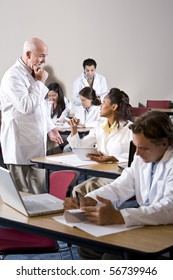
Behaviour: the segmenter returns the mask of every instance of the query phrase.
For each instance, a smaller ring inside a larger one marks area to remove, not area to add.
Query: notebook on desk
[[[40,194],[36,195],[31,195],[21,196],[21,195],[16,186],[13,180],[9,170],[8,170],[4,168],[0,167],[0,179],[1,177],[0,186],[0,195],[3,201],[7,204],[23,214],[27,216],[36,216],[54,213],[61,212],[63,211],[63,200],[57,198],[47,193]]]
[[[130,167],[134,157],[134,155],[136,151],[136,147],[133,143],[133,141],[130,141],[129,152],[128,163],[120,164],[119,163],[118,167],[123,170],[124,169],[127,167]]]

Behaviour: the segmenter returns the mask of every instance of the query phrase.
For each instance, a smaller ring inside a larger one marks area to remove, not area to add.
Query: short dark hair
[[[97,64],[95,60],[90,58],[89,58],[83,61],[83,68],[87,67],[85,66],[90,66],[94,65],[95,69],[97,66]]]
[[[165,138],[169,140],[168,141],[169,145],[173,145],[173,124],[171,120],[167,114],[162,112],[156,111],[148,111],[135,119],[134,123],[130,125],[130,128],[134,134],[143,133],[143,134],[146,138],[150,139],[150,141],[156,144],[162,142]]]

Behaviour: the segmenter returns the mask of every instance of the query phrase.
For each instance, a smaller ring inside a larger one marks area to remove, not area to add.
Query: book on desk
[[[98,237],[111,234],[120,232],[125,231],[139,227],[142,227],[140,226],[127,227],[127,226],[123,224],[122,225],[114,224],[110,225],[106,225],[100,226],[102,225],[97,225],[87,220],[84,211],[80,209],[72,209],[70,210],[66,210],[62,216],[55,216],[54,219],[56,221],[64,224],[71,227],[77,228],[86,232],[96,237]]]

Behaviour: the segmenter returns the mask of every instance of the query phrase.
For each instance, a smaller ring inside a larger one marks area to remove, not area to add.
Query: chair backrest
[[[149,108],[170,108],[171,106],[171,101],[169,100],[147,100],[147,102],[146,106]]]
[[[133,117],[139,116],[146,112],[147,110],[148,112],[148,108],[146,107],[132,107],[132,111]]]
[[[63,170],[61,171],[56,171],[51,173],[49,179],[49,193],[63,200],[64,200],[66,196],[70,196],[72,189],[77,181],[78,178],[80,174],[78,171],[70,170]]]

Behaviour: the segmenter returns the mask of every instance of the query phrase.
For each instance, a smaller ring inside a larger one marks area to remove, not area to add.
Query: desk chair
[[[151,108],[167,108],[167,109],[171,107],[171,101],[169,100],[147,100],[147,102],[146,107]]]
[[[49,193],[63,200],[65,199],[65,197],[73,195],[72,194],[72,190],[78,179],[80,174],[78,171],[70,170],[63,170],[61,171],[56,171],[51,173],[49,179]],[[61,253],[65,251],[70,250],[71,257],[73,260],[73,255],[71,249],[71,244],[68,243],[67,246],[64,247],[59,249],[60,257],[61,255]]]
[[[24,232],[23,231],[11,228],[4,227],[0,228],[0,260],[4,259],[6,255],[17,254],[35,254],[50,253],[54,253],[59,252],[59,246],[56,240],[55,240],[48,238],[43,237],[38,235]]]
[[[132,113],[134,118],[141,115],[147,111],[150,110],[146,107],[132,107]]]
[[[78,179],[80,174],[78,171],[70,170],[64,170],[60,171],[56,171],[51,173],[49,177],[49,193],[63,200],[68,196],[71,196],[72,192],[72,190]]]
[[[4,259],[6,255],[11,254],[30,254],[53,253],[60,253],[60,257],[62,258],[61,253],[62,252],[68,249],[70,252],[73,260],[73,256],[70,245],[62,249],[60,247],[57,241],[50,238],[46,238],[36,234],[27,233],[20,230],[14,229],[12,228],[0,227],[0,260]],[[70,195],[71,189],[74,185],[76,181],[79,176],[79,172],[75,171],[59,171],[53,172],[50,176],[50,193],[62,199],[65,199],[66,195]]]

